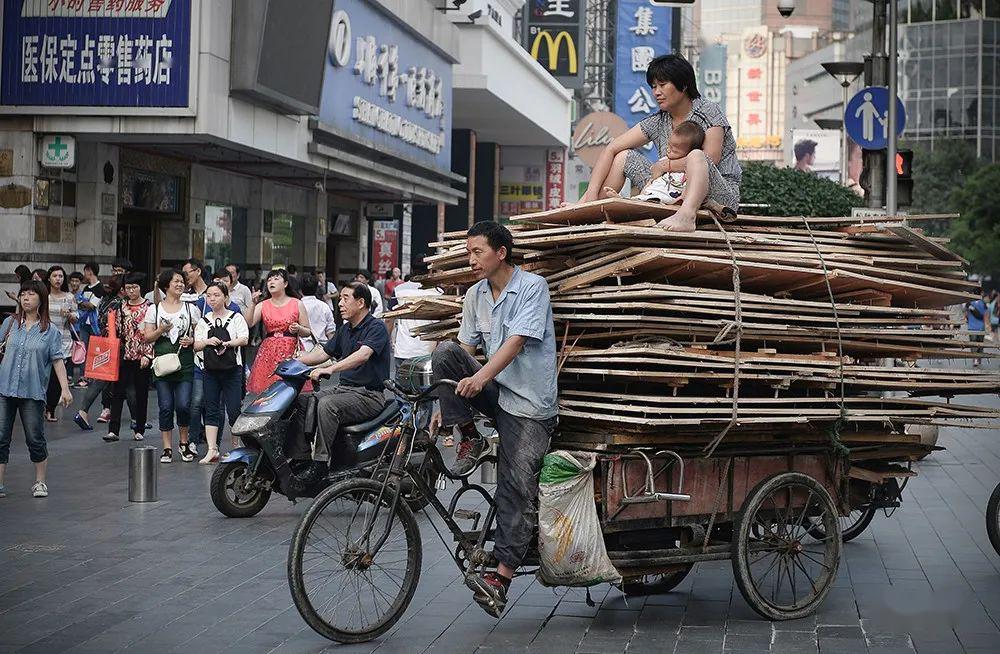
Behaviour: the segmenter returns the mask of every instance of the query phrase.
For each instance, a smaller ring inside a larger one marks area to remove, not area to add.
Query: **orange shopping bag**
[[[116,314],[113,310],[108,313],[108,337],[96,336],[91,336],[88,345],[84,376],[90,379],[111,382],[116,382],[119,376],[120,354],[120,340],[117,336],[116,329]]]

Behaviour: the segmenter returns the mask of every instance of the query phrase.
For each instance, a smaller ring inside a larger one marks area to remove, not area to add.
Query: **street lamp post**
[[[896,0],[887,0],[888,10],[889,45],[888,68],[888,135],[886,167],[886,214],[890,216],[897,215],[897,174],[896,165],[897,143],[897,83],[898,20]]]
[[[846,114],[846,107],[849,99],[848,95],[850,85],[864,70],[864,63],[858,62],[840,61],[842,62],[827,62],[821,64],[826,71],[839,82],[842,88],[842,113]],[[842,124],[841,153],[841,184],[847,184],[848,156],[848,137],[846,127],[846,116],[843,117]]]

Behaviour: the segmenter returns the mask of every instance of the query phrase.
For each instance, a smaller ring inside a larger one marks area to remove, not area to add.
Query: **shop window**
[[[204,261],[206,265],[214,271],[231,261],[245,263],[246,245],[246,216],[247,212],[246,208],[215,204],[207,204],[205,208],[205,228]]]
[[[987,17],[996,18],[1000,18],[1000,0],[985,0],[984,5],[984,12]]]
[[[271,237],[271,267],[286,267],[290,264],[294,264],[299,267],[303,266],[304,254],[304,246],[303,229],[305,221],[304,217],[288,213],[276,212],[273,215]]]

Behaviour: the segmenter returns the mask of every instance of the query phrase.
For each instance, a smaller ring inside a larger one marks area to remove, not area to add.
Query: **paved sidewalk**
[[[986,501],[1000,477],[1000,439],[996,432],[943,430],[941,443],[949,448],[920,464],[920,475],[906,487],[903,507],[890,517],[879,515],[865,534],[845,547],[837,585],[816,616],[789,624],[761,621],[743,602],[727,561],[700,565],[674,593],[625,600],[618,590],[601,585],[592,590],[595,607],[587,605],[585,590],[547,589],[526,577],[516,580],[504,619],[495,621],[474,605],[449,555],[421,516],[425,563],[416,596],[403,620],[382,639],[362,646],[335,646],[309,630],[292,605],[285,574],[288,540],[305,503],[294,505],[277,496],[259,517],[243,520],[226,519],[215,511],[207,492],[212,468],[177,462],[159,467],[159,503],[141,505],[126,502],[128,441],[105,445],[97,432],[81,433],[66,419],[49,432],[51,497],[42,501],[30,498],[31,472],[20,428],[16,427],[7,484],[9,494],[0,507],[0,654],[208,653],[421,652],[669,653],[726,652],[921,654],[1000,651],[1000,558],[989,545],[984,526]],[[996,396],[971,399],[997,406]]]

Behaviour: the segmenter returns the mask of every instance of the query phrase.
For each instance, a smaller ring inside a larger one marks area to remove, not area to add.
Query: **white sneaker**
[[[47,486],[44,482],[38,481],[32,486],[32,493],[33,497],[38,498],[44,498],[48,496],[48,490]]]

